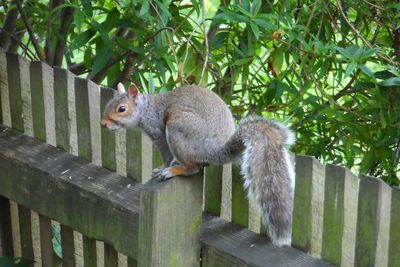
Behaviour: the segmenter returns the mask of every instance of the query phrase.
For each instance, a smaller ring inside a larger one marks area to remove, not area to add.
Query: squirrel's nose
[[[107,121],[105,120],[101,120],[100,124],[101,124],[102,127],[107,128]]]

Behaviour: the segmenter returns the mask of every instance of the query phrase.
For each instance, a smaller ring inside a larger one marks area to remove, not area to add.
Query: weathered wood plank
[[[224,164],[223,167],[222,182],[221,203],[221,212],[220,217],[228,221],[231,221],[232,217],[232,164],[230,163],[228,164]]]
[[[398,187],[392,189],[391,211],[390,226],[390,232],[389,236],[390,240],[389,245],[389,252],[388,267],[395,267],[400,266],[400,259],[399,255],[400,247],[400,188]]]
[[[126,131],[119,131],[115,133],[115,140],[116,144],[115,148],[116,168],[117,173],[123,176],[127,176],[127,164],[126,143]]]
[[[141,185],[104,169],[93,165],[84,160],[71,155],[14,131],[0,126],[0,164],[2,168],[0,175],[0,194],[32,209],[48,217],[58,221],[73,228],[91,238],[109,241],[120,252],[136,259],[137,247],[138,218],[140,191]],[[65,174],[61,174],[67,169],[71,170]],[[35,193],[46,189],[42,194]]]
[[[127,175],[142,183],[146,182],[151,176],[153,158],[152,154],[152,144],[150,138],[143,133],[137,129],[132,129],[127,131],[126,138],[126,143],[127,147],[126,151],[127,163]]]
[[[46,142],[52,146],[56,146],[56,132],[55,111],[56,107],[54,101],[54,81],[53,68],[43,62],[41,65],[42,72],[41,70],[42,77],[41,75],[42,81],[43,90],[44,104],[45,102],[44,109],[45,126],[46,132]]]
[[[79,78],[75,78],[75,98],[76,112],[77,116],[76,117],[77,129],[79,129],[77,132],[78,153],[80,157],[89,161],[92,161],[92,152],[91,135],[89,105],[88,85],[88,81],[84,79]]]
[[[27,208],[21,205],[18,205],[19,225],[20,232],[21,252],[21,256],[28,259],[33,260],[34,260],[34,255],[32,239],[31,222],[31,211]]]
[[[66,73],[67,87],[67,92],[68,106],[67,104],[68,112],[68,117],[69,125],[68,123],[69,131],[69,148],[70,146],[69,152],[77,157],[79,153],[78,150],[78,137],[77,120],[76,105],[75,98],[76,100],[75,91],[75,78],[76,78],[71,72],[67,71]]]
[[[31,98],[32,105],[32,109],[33,131],[35,137],[46,142],[46,140],[45,112],[43,84],[42,66],[43,62],[31,62],[30,69]]]
[[[296,182],[294,200],[293,215],[292,238],[292,245],[305,251],[309,252],[311,249],[312,216],[311,204],[312,196],[312,186],[313,164],[314,159],[311,157],[296,155],[296,165],[295,169],[296,175]]]
[[[88,79],[88,84],[89,110],[91,142],[92,163],[98,166],[102,166],[102,153],[101,144],[102,146],[101,139],[101,127],[100,122],[101,118],[100,105],[100,86],[89,80]]]
[[[378,226],[378,203],[380,187],[380,181],[376,178],[365,176],[361,176],[359,191],[358,212],[356,238],[355,265],[358,266],[374,266],[375,262],[377,242]]]
[[[297,155],[296,158],[296,180],[293,215],[292,240],[292,245],[303,250],[311,252],[312,255],[319,256],[321,252],[322,237],[324,190],[324,184],[325,168],[313,157]]]
[[[142,164],[141,152],[142,150],[141,137],[141,133],[139,130],[135,129],[131,129],[126,132],[126,146],[127,168],[127,175],[132,178],[139,182],[141,181],[142,173],[142,168],[141,170]]]
[[[12,230],[12,240],[14,255],[14,257],[21,257],[21,242],[19,224],[18,205],[15,201],[10,201],[11,224]]]
[[[341,265],[341,258],[342,250],[341,251],[344,223],[344,191],[346,175],[346,170],[345,168],[333,165],[326,165],[325,182],[325,190],[324,213],[322,245],[322,258],[338,265]]]
[[[33,126],[32,103],[31,95],[30,72],[30,61],[26,60],[21,57],[19,57],[20,80],[21,91],[22,107],[22,117],[24,125],[24,133],[30,136],[34,136]]]
[[[9,92],[7,62],[7,58],[6,53],[2,48],[0,51],[0,79],[1,111],[1,123],[6,126],[11,127],[11,116],[10,105]]]
[[[205,174],[204,193],[205,211],[213,214],[217,216],[221,215],[221,206],[222,188],[222,184],[223,166],[211,165],[205,168]]]
[[[69,135],[70,135],[69,119],[68,100],[68,90],[72,89],[70,84],[71,79],[68,79],[68,71],[54,66],[54,81],[55,85],[54,96],[54,103],[56,108],[55,111],[55,122],[56,136],[57,146],[68,152],[70,151]]]
[[[154,184],[150,182],[144,185],[141,197],[140,222],[139,229],[139,245],[138,266],[199,266],[200,244],[199,240],[200,236],[200,226],[201,222],[203,173],[201,173],[192,177],[174,178],[162,183]]]
[[[110,245],[105,243],[104,246],[104,267],[117,267],[118,265],[118,254],[116,250]]]
[[[13,246],[12,239],[13,241],[12,234],[11,218],[10,205],[10,201],[4,197],[0,196],[0,255],[3,256],[12,256],[14,255]]]
[[[52,240],[53,234],[52,236],[52,231],[51,220],[41,215],[39,215],[40,235],[40,240],[41,256],[42,266],[45,267],[52,267],[55,265]]]
[[[356,237],[357,214],[358,206],[358,200],[359,180],[357,176],[350,172],[351,171],[346,170],[345,184],[344,199],[344,226],[342,238],[342,248],[341,265],[344,267],[350,267],[354,266],[355,253]]]
[[[383,180],[379,180],[380,184],[379,185],[379,192],[378,205],[377,218],[378,216],[377,242],[375,262],[375,267],[384,267],[388,266],[388,259],[390,232],[390,219],[391,197],[392,191],[391,187],[386,184]]]
[[[116,151],[115,145],[116,147],[115,133],[105,128],[101,128],[101,137],[102,147],[101,145],[102,153],[102,161],[103,167],[104,167],[111,170],[116,170],[116,164],[115,149]],[[113,90],[108,88],[105,88],[101,89],[101,101],[100,99],[101,110],[105,110],[104,109],[105,106],[108,102],[114,95],[115,90]]]
[[[34,255],[35,261],[35,265],[38,266],[42,266],[42,255],[41,246],[40,227],[40,223],[39,214],[36,212],[31,210],[31,222],[32,240],[32,244]]]
[[[22,117],[22,112],[23,108],[21,94],[21,87],[19,57],[17,54],[7,53],[8,82],[9,94],[9,101],[11,113],[11,119],[12,127],[22,132],[24,131],[24,123]]]
[[[161,153],[158,148],[154,145],[152,145],[152,168],[157,168],[162,167],[164,163],[163,160]]]
[[[69,227],[62,224],[60,225],[61,229],[61,233],[62,251],[62,261],[63,267],[75,267],[74,245],[74,241],[73,230]]]
[[[83,246],[84,266],[87,267],[95,267],[97,266],[96,245],[96,240],[83,236]]]
[[[133,259],[129,258],[128,259],[128,264],[127,262],[128,267],[137,267],[138,265],[137,266],[137,261]]]
[[[328,266],[333,266],[332,264],[313,258],[309,255],[301,251],[291,247],[287,247],[279,248],[272,245],[267,237],[262,235],[256,234],[235,224],[225,221],[220,218],[205,214],[203,217],[201,243],[202,241],[202,267],[232,266],[261,266],[265,267],[270,266],[276,267],[299,266],[319,267]]]
[[[232,222],[236,223],[242,226],[247,227],[248,225],[249,203],[247,198],[246,193],[243,187],[243,180],[242,176],[240,172],[240,167],[233,164],[232,171]]]

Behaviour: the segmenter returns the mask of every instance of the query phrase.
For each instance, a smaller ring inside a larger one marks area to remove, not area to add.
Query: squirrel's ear
[[[120,81],[117,86],[118,93],[121,94],[125,93],[126,91],[124,86]]]
[[[135,96],[137,96],[139,92],[137,87],[133,82],[129,87],[128,92],[130,93],[128,93],[130,97],[135,98],[137,97]]]

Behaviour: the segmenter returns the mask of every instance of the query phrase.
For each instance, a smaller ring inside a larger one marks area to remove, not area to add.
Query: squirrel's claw
[[[165,181],[173,177],[170,173],[167,168],[164,169],[160,168],[156,168],[152,170],[152,180],[159,182]]]

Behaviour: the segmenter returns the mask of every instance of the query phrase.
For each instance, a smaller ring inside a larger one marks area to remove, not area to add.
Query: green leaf
[[[220,32],[212,39],[210,44],[211,50],[217,49],[223,46],[227,37],[229,36],[229,33],[227,32]]]
[[[92,65],[93,61],[92,58],[93,56],[92,49],[90,46],[85,50],[84,57],[84,63],[85,67],[89,69]]]
[[[347,77],[351,75],[356,67],[357,67],[357,62],[351,61],[353,62],[350,62],[347,66],[345,74],[345,77]]]
[[[94,59],[93,63],[92,74],[93,76],[99,72],[106,64],[112,56],[113,52],[113,48],[110,46],[105,46],[107,47],[103,47]]]
[[[265,30],[278,30],[278,26],[274,24],[268,22],[266,19],[262,18],[253,18],[252,21],[253,21],[259,26]]]
[[[280,47],[279,47],[275,49],[270,53],[270,57],[269,57],[271,61],[273,69],[274,70],[276,74],[278,74],[282,71],[281,70],[283,63],[283,49]]]
[[[235,61],[232,65],[233,66],[240,66],[246,64],[250,62],[250,59],[248,58],[241,58],[243,59],[239,59]]]
[[[91,21],[90,23],[93,28],[98,31],[102,40],[105,45],[110,45],[110,39],[109,41],[108,31],[99,23],[95,21]]]
[[[378,71],[374,73],[374,77],[378,79],[387,79],[393,77],[393,73],[387,70],[383,70],[385,71]]]
[[[149,86],[148,89],[150,94],[153,94],[155,91],[155,86],[153,77],[152,72],[149,72],[148,77]]]
[[[236,13],[229,10],[225,10],[225,11],[218,14],[214,17],[214,21],[219,22],[246,22],[248,21],[247,17],[244,16]]]
[[[385,80],[378,83],[379,85],[387,87],[394,86],[400,86],[400,78],[398,77],[393,77],[389,78]]]
[[[358,64],[358,66],[361,70],[364,73],[368,76],[372,78],[374,78],[374,74],[367,66],[362,64]]]
[[[95,31],[93,29],[89,29],[84,32],[81,33],[75,38],[70,46],[70,49],[73,50],[80,48],[89,42],[90,39],[95,35]]]
[[[142,3],[142,4],[141,8],[139,12],[139,16],[141,17],[147,14],[149,10],[149,1],[147,0],[143,0]]]
[[[259,14],[258,13],[260,10],[262,2],[261,0],[254,0],[251,5],[251,10],[250,10],[253,15]]]
[[[256,39],[259,39],[260,35],[260,32],[258,27],[256,23],[252,22],[249,23],[249,24]]]
[[[90,17],[92,17],[93,13],[92,1],[90,0],[81,0],[82,6],[83,4],[83,9],[86,15]]]

